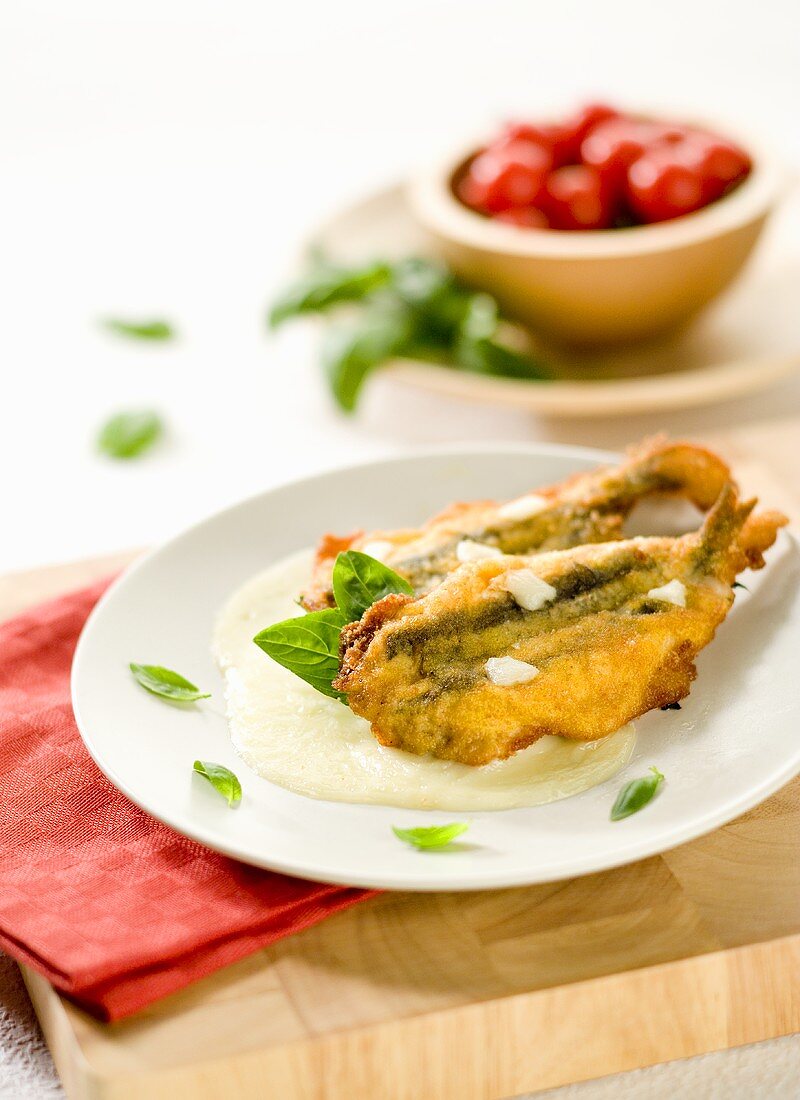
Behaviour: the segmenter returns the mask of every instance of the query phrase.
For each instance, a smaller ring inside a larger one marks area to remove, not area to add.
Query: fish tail
[[[730,562],[732,549],[738,548],[738,538],[756,504],[756,499],[740,502],[738,490],[734,482],[728,481],[724,486],[696,536],[697,545],[693,555],[693,564],[696,571],[706,575],[711,574],[718,575],[726,571],[723,567]]]
[[[705,448],[683,441],[670,441],[666,435],[661,434],[644,440],[628,449],[625,460],[617,467],[605,467],[590,476],[589,502],[606,512],[617,508],[623,517],[643,498],[652,494],[664,494],[685,497],[705,512],[717,499],[724,485],[732,480],[729,468],[717,455]],[[586,476],[578,475],[576,480]]]
[[[779,529],[788,524],[788,517],[776,510],[772,510],[749,516],[743,526],[737,540],[739,549],[744,560],[740,568],[748,567],[752,569],[760,569],[765,565],[763,553],[774,544]]]
[[[624,480],[636,497],[651,492],[676,493],[685,497],[704,511],[714,504],[725,485],[732,481],[730,469],[722,459],[706,448],[683,441],[671,441],[661,435],[643,441],[629,451],[627,461],[621,468]]]

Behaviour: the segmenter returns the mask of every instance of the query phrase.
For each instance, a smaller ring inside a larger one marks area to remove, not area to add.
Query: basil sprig
[[[97,438],[97,447],[103,452],[112,458],[127,459],[137,457],[151,447],[163,433],[163,424],[158,414],[151,410],[121,412],[110,418],[102,427]]]
[[[664,776],[656,767],[651,766],[650,775],[632,780],[622,787],[612,808],[610,818],[613,821],[621,820],[639,811],[653,799],[664,780]]]
[[[420,850],[440,850],[448,846],[468,829],[468,823],[456,822],[451,824],[404,828],[393,826],[392,829],[395,835],[401,840]]]
[[[364,612],[378,600],[391,593],[411,594],[413,590],[406,580],[377,560],[358,551],[346,551],[338,555],[333,570],[333,589],[337,604],[336,608],[312,612],[277,623],[264,629],[255,636],[254,641],[268,656],[325,695],[346,702],[346,696],[331,686],[338,673],[341,629],[348,623],[360,619]]]
[[[193,766],[193,770],[204,777],[227,802],[230,808],[242,800],[242,789],[238,777],[224,765],[209,761],[195,760]]]
[[[176,672],[161,666],[130,663],[129,668],[137,682],[149,692],[160,697],[174,701],[192,702],[210,697],[210,693],[204,693],[194,684]]]
[[[365,378],[377,367],[395,357],[417,357],[475,373],[544,382],[549,375],[535,358],[515,350],[496,338],[502,322],[497,303],[491,295],[464,286],[447,269],[426,259],[409,258],[392,264],[380,262],[349,268],[322,263],[277,300],[268,316],[272,328],[293,317],[311,313],[326,313],[343,302],[362,307],[362,313],[345,327],[332,329],[323,343],[322,362],[334,398],[344,411],[354,410]]]
[[[120,335],[136,339],[152,341],[166,341],[172,339],[176,333],[169,322],[161,319],[135,322],[116,318],[106,318],[103,323],[108,330]]]

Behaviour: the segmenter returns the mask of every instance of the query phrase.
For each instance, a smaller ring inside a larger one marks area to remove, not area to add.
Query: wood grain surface
[[[98,1100],[264,1096],[293,1100],[490,1100],[800,1031],[800,779],[757,808],[710,835],[662,855],[620,869],[548,885],[473,894],[385,894],[262,951],[116,1025],[102,1025],[60,998],[40,976],[25,970],[25,979],[70,1098]],[[745,489],[798,516],[800,505],[795,473],[800,452],[800,422],[755,426],[711,440],[732,462]],[[5,578],[0,584],[0,615],[119,568],[126,555]]]

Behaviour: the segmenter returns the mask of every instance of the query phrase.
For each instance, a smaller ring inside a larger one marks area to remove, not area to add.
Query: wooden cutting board
[[[757,808],[710,835],[662,855],[616,870],[549,885],[472,894],[384,894],[252,956],[120,1023],[104,1026],[59,997],[42,977],[26,969],[23,975],[68,1094],[82,1100],[163,1100],[266,1096],[284,1100],[490,1100],[800,1031],[800,779]],[[767,502],[800,516],[800,499],[794,478],[800,451],[800,421],[750,427],[713,440],[733,463],[745,490],[759,492]],[[119,556],[9,577],[0,582],[0,616],[115,569],[125,561]]]

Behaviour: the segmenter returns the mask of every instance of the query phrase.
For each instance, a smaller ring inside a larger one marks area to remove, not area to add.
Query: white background
[[[800,386],[791,382],[757,398],[680,416],[594,423],[551,421],[420,396],[390,380],[376,380],[356,421],[334,412],[318,379],[309,333],[296,329],[272,340],[262,326],[265,303],[291,267],[298,241],[321,219],[368,190],[394,180],[483,124],[520,111],[569,107],[590,95],[630,104],[667,103],[690,114],[727,117],[778,145],[789,163],[800,164],[800,19],[796,0],[673,0],[667,5],[631,0],[491,0],[296,0],[290,4],[236,0],[1,0],[0,22],[0,571],[151,543],[228,502],[290,477],[414,444],[477,439],[558,439],[613,446],[660,426],[691,432],[799,410]],[[760,1096],[796,1096],[797,1043],[791,1049],[769,1044],[754,1062],[746,1052],[713,1058],[633,1075],[624,1094],[723,1096],[759,1082]],[[0,1095],[18,1100],[55,1094],[59,1089],[11,973],[3,974],[0,1020]],[[144,460],[127,465],[103,461],[91,448],[98,423],[120,407],[153,405],[169,420],[169,440]],[[98,328],[99,316],[150,314],[171,318],[182,334],[175,346],[137,346],[113,339]],[[612,1082],[566,1090],[585,1099],[622,1093]]]
[[[589,95],[626,103],[667,102],[686,112],[728,117],[760,132],[800,163],[800,25],[796,3],[680,0],[657,6],[623,0],[545,4],[521,0],[348,0],[286,4],[163,0],[5,0],[0,11],[0,370],[0,466],[3,494],[0,571],[154,542],[225,503],[285,478],[421,442],[541,438],[616,444],[661,424],[661,418],[588,423],[550,421],[423,396],[391,380],[376,380],[356,421],[334,412],[319,381],[311,336],[298,328],[272,339],[262,325],[265,303],[290,269],[299,240],[321,218],[377,185],[394,180],[481,124],[520,111],[572,106]],[[101,459],[91,447],[98,423],[120,407],[156,406],[170,423],[169,441],[145,459],[128,465]],[[705,427],[799,407],[800,390],[786,385],[758,399],[669,419],[664,426],[701,433]],[[171,318],[182,336],[173,346],[139,346],[103,333],[99,316],[152,314]]]

